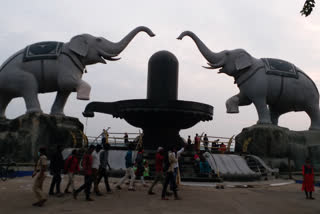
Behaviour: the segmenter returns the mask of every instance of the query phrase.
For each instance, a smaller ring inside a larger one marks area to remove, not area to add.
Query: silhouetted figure
[[[64,161],[62,155],[62,147],[59,145],[58,144],[56,151],[52,156],[50,160],[50,174],[53,176],[52,179],[49,191],[49,195],[54,195],[54,189],[56,186],[56,194],[58,197],[62,195],[60,190],[61,176],[61,172],[64,167]]]
[[[187,141],[187,144],[190,145],[191,145],[192,142],[191,137],[189,134]]]
[[[129,138],[127,133],[125,133],[124,136],[124,141],[125,145],[128,145],[129,143]]]
[[[209,141],[207,135],[208,134],[205,134],[203,139],[203,143],[204,145],[205,151],[209,151],[208,147],[209,143]]]
[[[214,141],[213,140],[211,148],[211,152],[214,153],[218,152],[219,148],[218,141],[219,143],[219,139],[218,139]]]

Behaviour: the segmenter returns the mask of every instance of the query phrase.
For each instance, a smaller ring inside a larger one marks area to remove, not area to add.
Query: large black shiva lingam
[[[168,149],[171,145],[175,145],[179,146],[183,142],[179,134],[179,130],[190,128],[200,121],[207,121],[212,120],[213,112],[213,107],[209,105],[201,103],[177,100],[178,96],[178,60],[173,54],[167,51],[159,51],[152,56],[149,61],[148,68],[147,95],[147,99],[142,99],[126,100],[114,102],[92,102],[87,105],[83,114],[85,117],[93,117],[95,112],[111,114],[115,117],[124,118],[129,124],[143,129],[143,148],[153,150],[160,146]]]

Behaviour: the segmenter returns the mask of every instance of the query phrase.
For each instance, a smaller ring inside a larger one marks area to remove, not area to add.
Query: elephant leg
[[[235,95],[227,100],[226,103],[227,113],[239,113],[239,106],[242,106],[249,105],[253,102],[250,100],[245,96],[240,93],[236,95]]]
[[[58,91],[53,105],[51,109],[51,115],[62,115],[63,117],[64,113],[63,111],[67,100],[71,92],[69,91]]]
[[[311,120],[311,124],[309,130],[320,130],[320,111],[318,106],[316,106],[311,109],[307,111],[306,112],[310,118]]]
[[[278,120],[281,114],[278,112],[270,110],[270,115],[272,124],[274,125],[278,125]]]
[[[1,96],[0,97],[0,118],[6,118],[5,116],[5,112],[7,107],[9,103],[12,99],[12,97],[8,97],[8,96],[3,95]]]
[[[27,109],[26,113],[30,113],[37,112],[42,113],[42,112],[38,98],[38,96],[36,92],[31,92],[33,93],[28,92],[25,96],[24,94],[23,97],[25,101],[26,105],[26,109]]]
[[[269,109],[270,113],[271,121],[273,125],[278,125],[278,123],[279,117],[280,117],[282,113],[278,112],[274,107],[269,105]]]
[[[24,73],[24,74],[25,75],[21,74],[21,78],[23,78],[23,82],[19,84],[21,84],[22,85],[20,89],[21,96],[22,96],[25,101],[27,111],[26,112],[26,113],[30,113],[37,112],[42,113],[42,112],[38,98],[38,84],[34,76],[29,74]]]
[[[259,119],[257,123],[258,124],[271,124],[270,112],[269,110],[265,99],[257,99],[253,101],[253,102],[256,108],[258,115]]]

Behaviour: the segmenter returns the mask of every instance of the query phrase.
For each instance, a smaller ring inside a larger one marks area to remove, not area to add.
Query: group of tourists
[[[161,197],[162,200],[168,200],[167,196],[169,195],[167,188],[170,183],[170,189],[173,193],[175,201],[181,199],[178,197],[177,188],[178,162],[179,155],[184,151],[184,147],[177,152],[176,146],[172,146],[172,148],[166,153],[163,147],[159,147],[155,156],[155,174],[153,182],[148,190],[148,194],[153,195],[156,193],[153,190],[154,186],[160,181],[163,185]],[[130,178],[130,181],[128,189],[130,191],[135,191],[134,182],[137,176],[140,176],[141,181],[143,186],[147,186],[144,180],[146,169],[149,176],[149,168],[141,164],[146,160],[143,160],[143,149],[139,147],[137,156],[135,160],[135,166],[132,160],[133,152],[132,144],[130,144],[127,152],[125,157],[126,171],[124,176],[119,181],[115,186],[116,188],[120,190],[122,185],[126,180]],[[136,167],[137,169],[136,174],[134,168]]]
[[[64,160],[62,154],[62,146],[57,146],[56,150],[50,159],[50,166],[48,167],[46,152],[46,148],[40,148],[38,155],[39,157],[32,175],[34,179],[33,191],[37,199],[33,206],[43,206],[47,199],[42,187],[46,176],[45,171],[49,168],[52,179],[49,191],[49,195],[54,195],[60,197],[71,192],[75,200],[81,191],[85,191],[85,197],[86,201],[94,201],[90,196],[93,183],[93,191],[98,197],[103,195],[99,189],[99,184],[103,177],[107,194],[112,192],[108,179],[111,167],[108,161],[109,155],[110,144],[104,142],[99,146],[89,145],[81,159],[77,149],[72,150],[71,154]],[[179,170],[179,158],[181,154],[190,143],[188,138],[188,143],[179,150],[173,145],[167,152],[163,147],[158,147],[155,157],[155,169],[154,180],[147,192],[151,195],[155,195],[154,188],[158,182],[162,182],[161,200],[168,200],[168,196],[171,194],[168,190],[168,185],[173,195],[175,200],[179,200],[177,185]],[[133,155],[134,145],[129,143],[127,152],[124,159],[126,168],[124,176],[116,183],[115,188],[120,190],[123,183],[128,179],[130,180],[128,190],[135,191],[135,179],[139,176],[143,186],[146,187],[145,178],[150,177],[148,161],[144,158],[142,146],[136,148],[138,151],[134,160]],[[307,159],[305,164],[302,169],[303,177],[302,189],[305,193],[307,199],[314,199],[312,193],[314,190],[314,171],[309,159]],[[200,169],[200,173],[207,173],[211,170],[209,165],[205,163],[199,149],[194,156],[195,162],[199,163]],[[75,187],[74,178],[80,171],[82,167],[84,178],[84,183],[78,188]],[[68,179],[65,189],[61,193],[61,173],[66,174]],[[199,142],[200,137],[196,134],[195,142]]]
[[[205,151],[207,152],[210,151],[209,148],[209,140],[207,134],[204,134],[203,139],[202,141],[202,134],[200,137],[197,132],[196,134],[193,141],[194,151],[196,151],[196,152],[200,151],[200,147],[201,141],[203,142],[204,150]],[[211,152],[214,153],[225,153],[227,149],[226,145],[222,142],[223,143],[219,143],[219,139],[217,139],[211,142]],[[192,142],[191,136],[189,134],[187,141],[189,148],[191,148]]]
[[[78,152],[75,148],[66,160],[63,159],[62,154],[62,147],[58,146],[56,151],[50,159],[50,164],[49,168],[52,179],[49,191],[50,196],[56,195],[58,198],[65,194],[72,193],[75,200],[79,193],[84,190],[87,201],[94,201],[90,196],[92,182],[94,185],[94,191],[97,196],[101,196],[102,195],[99,189],[99,183],[103,177],[107,193],[112,193],[108,180],[108,169],[111,169],[108,160],[108,152],[110,147],[109,143],[101,145],[90,145],[80,161]],[[47,199],[46,195],[42,190],[43,183],[46,177],[45,172],[47,169],[48,163],[45,148],[39,148],[39,157],[32,177],[35,177],[33,188],[35,194],[38,201],[33,204],[33,206],[43,206]],[[80,172],[80,168],[81,166],[84,176],[84,183],[77,190],[74,183],[74,176]],[[60,188],[62,171],[68,176],[68,181],[64,192],[62,193]],[[70,186],[72,191],[70,192]]]
[[[93,201],[91,194],[92,183],[93,185],[93,191],[98,197],[103,195],[99,189],[99,183],[103,177],[107,194],[112,192],[109,183],[108,178],[111,167],[108,161],[108,152],[111,146],[106,143],[98,146],[90,145],[82,157],[83,158],[79,158],[78,150],[74,149],[68,157],[64,161],[62,154],[62,147],[58,146],[56,150],[50,159],[50,164],[49,168],[52,179],[48,195],[53,196],[61,197],[66,194],[72,194],[76,200],[80,192],[84,191],[86,201]],[[169,185],[175,200],[179,199],[177,191],[178,159],[180,155],[184,150],[184,147],[178,151],[174,145],[167,153],[164,148],[159,147],[155,156],[156,170],[154,180],[147,193],[151,195],[155,194],[154,189],[155,185],[160,181],[163,187],[161,197],[162,200],[168,200],[167,196],[171,194],[167,189]],[[126,168],[125,175],[116,183],[115,188],[120,189],[122,184],[128,179],[130,179],[128,190],[135,191],[135,179],[139,176],[143,186],[146,187],[145,178],[150,176],[148,161],[144,159],[142,147],[139,147],[136,157],[133,162],[133,144],[129,144],[125,159],[125,164]],[[47,199],[42,187],[46,177],[45,173],[47,169],[48,163],[45,148],[39,148],[39,157],[32,177],[35,177],[33,188],[37,200],[32,206],[43,206]],[[81,167],[84,177],[84,183],[76,189],[74,179],[75,175],[80,173]],[[61,177],[62,173],[66,174],[68,179],[66,186],[63,192],[61,190]]]

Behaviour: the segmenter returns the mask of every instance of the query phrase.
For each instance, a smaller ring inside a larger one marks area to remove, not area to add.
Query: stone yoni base
[[[67,147],[78,147],[82,145],[82,135],[83,125],[77,118],[61,116],[53,116],[45,114],[35,113],[23,115],[15,119],[11,120],[6,119],[0,120],[0,156],[4,156],[12,158],[15,162],[32,162],[37,156],[38,148],[42,146],[46,147],[49,156],[55,149],[58,144]]]
[[[286,170],[288,166],[288,159],[290,159],[292,170],[301,170],[306,158],[310,157],[316,170],[320,170],[320,131],[292,131],[286,128],[272,125],[255,125],[244,129],[243,129],[241,133],[236,136],[236,152],[243,152],[243,149],[247,148],[247,153],[256,155],[264,159],[266,163],[275,167]]]

